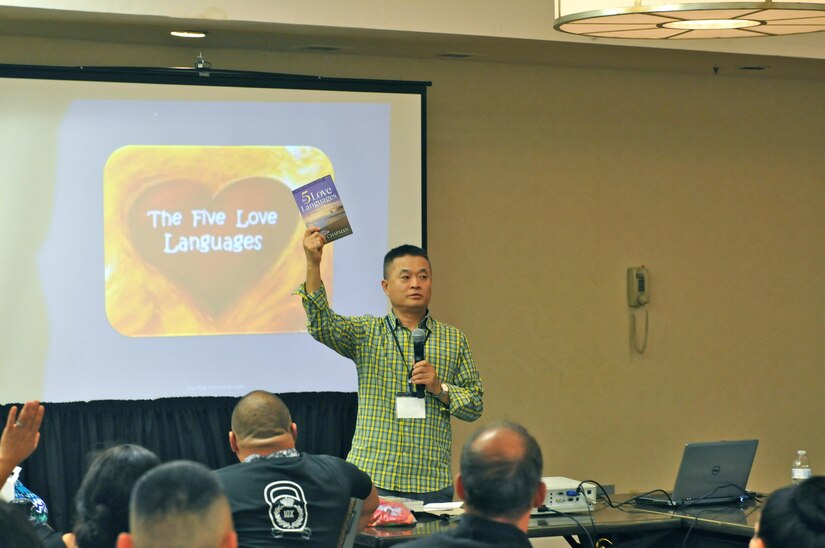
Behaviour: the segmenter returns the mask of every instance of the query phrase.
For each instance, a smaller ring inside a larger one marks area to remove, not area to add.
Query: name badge
[[[397,418],[402,419],[422,419],[426,418],[425,405],[425,398],[419,398],[414,395],[402,393],[396,395],[396,404]]]

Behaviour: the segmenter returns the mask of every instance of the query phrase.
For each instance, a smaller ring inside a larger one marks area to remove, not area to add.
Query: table
[[[737,505],[726,504],[722,505],[692,506],[670,510],[645,508],[646,512],[677,518],[681,520],[680,533],[683,539],[686,535],[689,540],[686,546],[716,547],[741,546],[747,546],[753,534],[755,525],[759,518],[759,509],[763,503],[750,500]]]
[[[619,508],[613,508],[601,501],[592,513],[578,513],[567,516],[549,514],[530,518],[527,536],[534,537],[563,536],[575,547],[574,535],[586,542],[588,533],[593,541],[601,537],[609,538],[615,547],[663,548],[684,547],[705,548],[747,546],[757,520],[760,502],[748,501],[739,505],[712,505],[687,507],[679,509],[658,509],[654,507],[625,504]],[[391,546],[435,533],[445,531],[456,525],[456,519],[442,519],[435,516],[419,516],[419,522],[411,526],[366,528],[356,539],[356,546],[375,547]],[[631,497],[619,495],[614,501],[615,506]]]

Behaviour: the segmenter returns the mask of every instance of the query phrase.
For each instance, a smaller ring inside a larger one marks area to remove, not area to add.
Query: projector
[[[585,483],[582,487],[581,491],[577,490],[581,482],[565,477],[543,477],[542,482],[546,485],[547,491],[543,506],[534,511],[532,515],[552,515],[554,511],[567,513],[592,511],[595,506],[597,491],[595,484]]]

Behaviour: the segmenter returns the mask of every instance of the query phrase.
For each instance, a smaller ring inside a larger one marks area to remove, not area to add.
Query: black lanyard
[[[394,340],[397,349],[402,359],[405,370],[408,370],[408,378],[410,378],[412,374],[412,365],[408,366],[406,361],[406,357],[400,345],[400,343],[396,335],[394,325],[393,327],[389,314],[385,319],[387,326]],[[427,316],[421,321],[419,325],[421,328],[425,328]],[[426,333],[425,344],[429,337],[430,333],[429,329],[425,329]]]

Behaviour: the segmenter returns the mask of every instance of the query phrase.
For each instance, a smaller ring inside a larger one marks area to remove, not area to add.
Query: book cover
[[[340,197],[331,176],[327,175],[292,191],[300,212],[307,227],[317,226],[328,243],[353,233]]]

